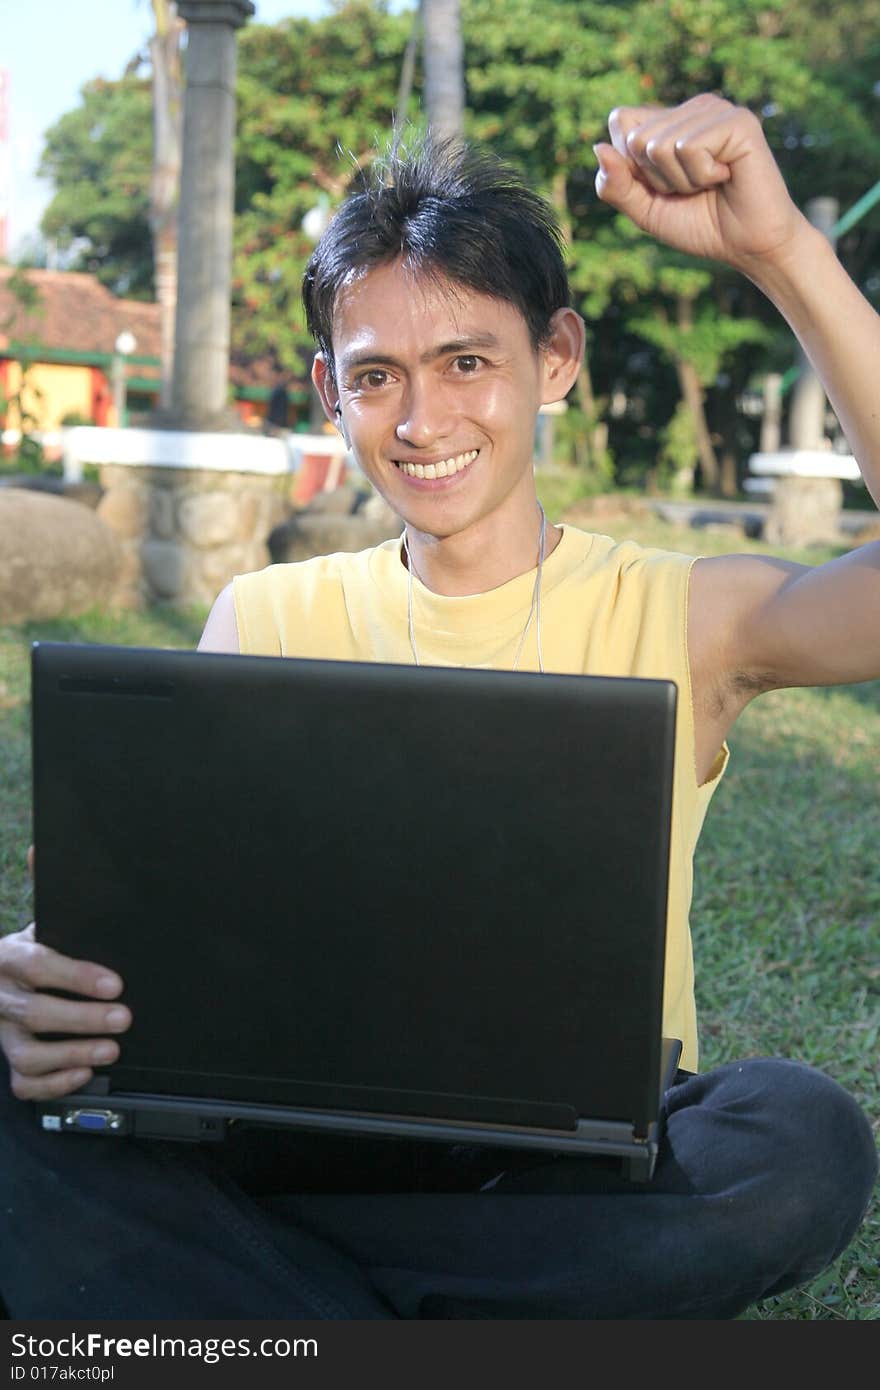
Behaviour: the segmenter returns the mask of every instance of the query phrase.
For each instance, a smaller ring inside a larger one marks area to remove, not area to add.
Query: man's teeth
[[[446,477],[460,472],[476,459],[479,450],[473,449],[457,456],[426,465],[395,461],[398,468],[409,476],[418,478],[431,479]]]

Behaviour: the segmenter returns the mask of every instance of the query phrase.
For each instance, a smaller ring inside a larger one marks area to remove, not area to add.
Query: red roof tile
[[[0,266],[0,352],[12,342],[39,344],[50,349],[74,350],[85,353],[112,354],[117,336],[123,329],[132,332],[136,340],[136,356],[158,356],[160,347],[159,304],[117,298],[92,275],[85,273],[35,269],[23,273],[39,295],[39,307],[25,314],[7,287],[13,268]]]
[[[87,273],[37,269],[29,269],[23,274],[39,295],[39,307],[28,313],[24,312],[9,289],[7,282],[15,269],[9,266],[0,266],[0,356],[7,352],[11,343],[39,345],[49,350],[70,351],[99,355],[112,354],[117,336],[126,329],[137,339],[133,357],[160,357],[160,311],[157,303],[129,300],[116,297],[93,275]],[[274,363],[270,357],[246,360],[233,351],[229,372],[230,381],[236,386],[271,387],[274,382]],[[138,377],[158,376],[158,367],[134,361],[133,367]]]

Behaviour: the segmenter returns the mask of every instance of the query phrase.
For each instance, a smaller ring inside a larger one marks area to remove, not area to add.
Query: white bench
[[[773,453],[756,453],[749,458],[749,469],[753,477],[745,479],[744,487],[749,491],[768,493],[773,498],[764,529],[764,539],[775,545],[800,546],[833,542],[841,538],[840,515],[843,499],[842,481],[865,484],[855,457],[825,450],[783,449]]]

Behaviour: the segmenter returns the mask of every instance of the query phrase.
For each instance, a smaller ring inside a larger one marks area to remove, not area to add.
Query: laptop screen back
[[[254,657],[38,643],[33,652],[34,788],[37,923],[40,939],[72,955],[102,962],[121,972],[135,1020],[111,1074],[116,1087],[285,1105],[336,1106],[565,1127],[582,1114],[649,1124],[657,1108],[676,687],[669,682]]]

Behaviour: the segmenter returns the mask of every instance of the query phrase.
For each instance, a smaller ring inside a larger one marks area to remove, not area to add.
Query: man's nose
[[[409,385],[402,403],[401,417],[395,428],[396,438],[417,448],[425,449],[449,433],[451,426],[451,412],[442,390],[425,382],[412,381]]]

